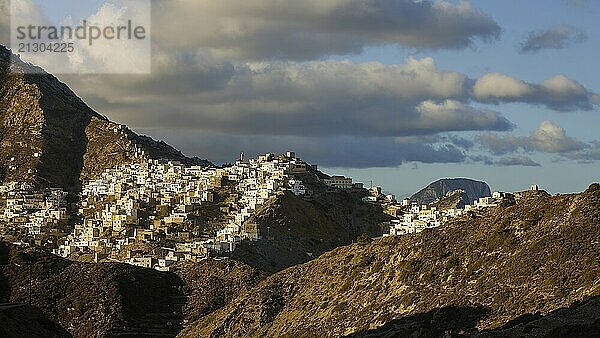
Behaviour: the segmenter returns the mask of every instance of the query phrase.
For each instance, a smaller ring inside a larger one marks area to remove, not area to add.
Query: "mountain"
[[[23,322],[27,318],[32,319],[32,330],[41,332],[32,336],[64,336],[70,334],[76,337],[150,336],[155,337],[173,337],[179,332],[184,321],[194,321],[226,304],[255,285],[267,275],[263,272],[233,260],[223,261],[208,260],[198,263],[186,263],[176,267],[175,272],[161,272],[125,264],[109,263],[83,263],[66,260],[39,249],[24,249],[0,243],[0,317],[24,316],[23,321],[17,320],[0,322],[0,334],[4,331],[9,332],[5,336],[11,337],[13,332],[24,326]],[[31,306],[19,306],[29,302]]]
[[[7,49],[0,45],[0,181],[31,181],[42,187],[60,187],[70,191],[76,191],[80,189],[82,179],[93,178],[106,169],[118,165],[148,158],[176,160],[189,164],[210,165],[208,161],[187,157],[177,150],[163,142],[157,142],[148,137],[137,135],[126,127],[110,121],[87,106],[70,88],[55,77],[32,65],[21,61]],[[11,56],[15,58],[11,68]]]
[[[441,179],[430,184],[426,187],[411,196],[411,200],[420,204],[428,204],[434,202],[439,199],[444,197],[449,193],[458,190],[463,190],[462,205],[470,204],[482,197],[491,196],[491,190],[487,183],[470,179],[462,178],[456,178],[454,179]]]
[[[521,193],[515,205],[489,208],[455,219],[438,228],[426,230],[418,234],[386,238],[335,249],[308,263],[290,268],[269,277],[245,294],[221,309],[185,328],[180,336],[227,337],[335,337],[370,331],[410,316],[428,316],[439,312],[442,319],[446,309],[462,309],[463,313],[455,322],[457,326],[469,325],[478,332],[498,328],[524,315],[539,312],[543,315],[600,293],[600,185],[595,184],[580,194],[551,196],[544,192],[533,191]]]

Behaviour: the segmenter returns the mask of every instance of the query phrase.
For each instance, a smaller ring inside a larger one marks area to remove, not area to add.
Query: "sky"
[[[600,140],[598,136],[600,89],[596,58],[600,51],[599,25],[600,2],[580,0],[517,1],[513,0],[447,1],[378,0],[220,0],[152,0],[152,70],[150,74],[115,75],[71,74],[58,75],[87,103],[102,114],[137,131],[168,142],[190,156],[199,156],[217,163],[232,162],[242,150],[248,155],[293,150],[307,162],[316,163],[326,173],[349,175],[369,186],[371,182],[402,198],[441,177],[466,177],[484,180],[495,190],[511,191],[524,190],[534,183],[552,193],[576,192],[599,180]],[[104,8],[108,1],[90,1],[76,9],[43,0],[14,0],[41,5],[41,15],[56,21],[63,16],[88,15],[109,20],[111,13]],[[125,63],[135,48],[93,49],[88,62]],[[0,33],[5,36],[9,26],[5,17],[0,20]],[[52,73],[52,63],[43,66]]]

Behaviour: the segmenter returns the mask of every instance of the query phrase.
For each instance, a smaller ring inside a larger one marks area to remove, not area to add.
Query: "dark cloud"
[[[578,161],[582,163],[589,163],[597,161],[600,161],[600,141],[592,141],[586,149],[581,150],[570,153],[565,156],[567,159],[574,160]]]
[[[554,106],[564,99],[564,106],[595,104],[598,96],[577,83],[562,76],[557,76],[538,84],[531,84],[499,74],[490,74],[476,81],[456,72],[439,70],[431,58],[409,59],[405,64],[387,65],[375,62],[359,63],[347,61],[248,63],[234,63],[220,60],[202,52],[188,54],[178,52],[174,58],[166,54],[158,58],[152,74],[147,76],[73,76],[67,78],[70,85],[98,110],[109,114],[112,118],[136,128],[177,130],[180,135],[227,135],[239,141],[230,147],[255,143],[257,151],[262,152],[274,144],[291,144],[286,148],[314,150],[305,152],[332,166],[363,166],[372,161],[374,166],[397,165],[403,161],[430,161],[447,162],[464,160],[464,152],[473,150],[473,142],[454,133],[470,131],[510,131],[515,126],[499,113],[471,106],[468,102],[533,102],[533,93],[538,92],[535,101]],[[540,133],[527,137],[519,137],[508,134],[483,133],[476,142],[495,155],[505,155],[518,151],[535,151],[559,153],[580,150],[581,143],[568,137],[560,127],[550,123],[540,126]],[[204,137],[202,142],[194,141],[195,149],[190,148],[190,153],[205,156],[213,154],[217,160],[231,158],[232,151],[222,156],[209,149],[226,143],[223,138],[211,143]],[[366,142],[364,156],[327,156],[322,155],[333,144],[332,149],[344,149],[342,144],[351,144],[354,152],[362,148],[348,139]],[[389,158],[385,155],[395,151],[401,155]],[[516,162],[514,158],[507,158],[502,163]],[[287,138],[295,141],[290,143],[277,141]],[[237,135],[246,135],[242,141]],[[547,94],[539,94],[543,89]]]
[[[155,62],[153,74],[148,76],[77,76],[65,77],[92,105],[102,111],[111,112],[112,117],[136,127],[149,128],[159,125],[168,128],[179,128],[262,135],[281,135],[389,137],[430,135],[456,131],[479,131],[483,130],[506,131],[513,128],[513,124],[497,112],[475,108],[465,104],[465,76],[459,73],[439,70],[431,58],[411,59],[405,64],[385,65],[377,62],[357,63],[346,61],[329,61],[298,64],[290,62],[237,64],[219,63],[200,57],[181,58],[184,65]]]
[[[519,46],[519,52],[524,53],[530,53],[537,52],[544,49],[562,49],[567,47],[573,43],[581,43],[587,41],[588,38],[587,33],[572,26],[568,25],[560,25],[548,29],[529,32]]]
[[[328,55],[359,54],[364,47],[395,44],[409,47],[429,49],[460,49],[470,46],[475,39],[490,41],[499,37],[501,30],[497,23],[488,15],[471,7],[467,1],[456,4],[444,1],[384,0],[337,0],[333,1],[311,0],[261,0],[255,1],[213,0],[155,0],[153,4],[153,34],[158,44],[178,48],[203,48],[223,57],[248,60],[282,59],[289,60],[313,60]]]
[[[122,122],[138,128],[150,128],[159,125],[169,128],[195,129],[247,134],[298,135],[334,135],[382,137],[420,136],[463,131],[507,131],[513,129],[513,124],[497,112],[473,107],[467,103],[474,101],[486,103],[521,102],[546,105],[560,111],[587,109],[594,109],[598,103],[598,96],[576,82],[563,76],[556,76],[539,84],[531,84],[500,74],[489,74],[475,81],[460,73],[438,69],[432,58],[410,59],[404,64],[385,65],[377,62],[359,63],[347,61],[248,63],[234,63],[217,59],[204,51],[188,52],[179,51],[161,52],[157,50],[154,55],[152,75],[117,76],[100,75],[88,76],[64,76],[68,83],[95,108]]]
[[[306,161],[329,167],[348,167],[357,168],[380,167],[393,167],[401,165],[407,162],[440,163],[458,163],[466,160],[466,156],[463,151],[450,143],[428,143],[412,141],[398,141],[393,138],[379,137],[350,137],[344,136],[314,137],[265,135],[235,135],[224,133],[155,129],[141,131],[154,137],[165,140],[190,154],[199,154],[217,163],[233,162],[242,150],[251,157],[265,152],[282,153],[288,150],[294,150]]]

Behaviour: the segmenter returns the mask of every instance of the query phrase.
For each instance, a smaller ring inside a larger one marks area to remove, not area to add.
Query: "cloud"
[[[599,95],[592,92],[577,82],[568,78],[563,75],[557,75],[546,80],[538,84],[527,83],[500,73],[492,73],[479,78],[475,83],[473,87],[473,93],[474,99],[480,102],[497,104],[501,102],[521,102],[545,106],[556,111],[562,112],[580,110],[593,110],[600,102]]]
[[[66,33],[61,42],[72,44],[73,52],[67,53],[39,53],[23,50],[19,55],[26,61],[37,65],[54,74],[81,73],[118,73],[122,74],[143,73],[148,73],[150,69],[150,39],[97,39],[93,41],[85,39],[70,39]],[[95,12],[85,16],[69,16],[68,8],[61,19],[51,20],[40,4],[33,0],[20,0],[12,2],[12,6],[8,6],[7,0],[0,0],[0,43],[10,42],[10,28],[9,17],[14,26],[60,27],[65,26],[75,27],[82,24],[82,20],[86,20],[88,26],[108,27],[125,26],[130,22],[143,27],[150,27],[151,12],[149,2],[127,2],[123,3],[116,1],[103,3]],[[58,41],[42,34],[40,39],[26,39],[21,42],[30,42],[35,41],[48,44]],[[3,11],[11,11],[10,15],[1,15]],[[90,37],[91,33],[85,35]]]
[[[396,143],[415,143],[430,144],[441,143],[450,144],[458,148],[465,150],[469,150],[473,148],[475,144],[472,140],[464,137],[449,133],[445,134],[426,135],[414,136],[410,136],[396,137],[395,139]]]
[[[130,125],[145,128],[161,125],[167,128],[179,128],[247,134],[273,135],[346,136],[392,137],[433,134],[456,131],[478,131],[482,130],[505,131],[512,129],[514,125],[497,112],[475,108],[459,101],[465,99],[465,76],[459,73],[439,70],[431,58],[409,59],[406,64],[386,65],[377,62],[357,63],[346,61],[330,61],[299,63],[288,62],[232,64],[220,62],[200,54],[183,56],[165,56],[154,63],[155,69],[150,76],[114,76],[68,77],[69,83],[81,93],[89,102]]]
[[[284,59],[289,60],[315,60],[327,55],[359,54],[365,46],[398,45],[423,49],[460,49],[470,46],[475,39],[489,41],[499,37],[501,30],[497,23],[488,15],[471,7],[468,2],[452,3],[444,1],[383,0],[336,0],[332,1],[312,0],[268,0],[246,1],[223,0],[219,1],[205,0],[184,0],[176,1],[158,0],[153,3],[154,20],[153,30],[157,43],[167,47],[186,48],[204,48],[222,57],[240,60]],[[188,17],[194,12],[193,20],[180,20]]]
[[[473,92],[476,98],[483,101],[492,99],[517,99],[529,95],[534,92],[534,88],[524,82],[499,73],[490,73],[478,79],[473,88]]]
[[[585,149],[588,146],[583,142],[577,140],[577,139],[567,136],[565,129],[554,123],[549,121],[543,121],[538,128],[538,129],[533,132],[529,138],[529,143],[524,146],[533,150],[551,153],[566,153]]]
[[[303,62],[235,62],[223,60],[206,51],[162,51],[158,49],[154,53],[153,74],[145,76],[86,76],[66,77],[69,83],[93,106],[135,129],[148,129],[155,133],[158,127],[188,135],[229,135],[238,141],[241,134],[246,141],[241,141],[225,156],[203,145],[210,144],[218,147],[219,142],[198,141],[190,153],[216,159],[231,158],[240,146],[254,142],[265,147],[286,137],[294,138],[290,148],[313,155],[320,160],[327,156],[318,155],[352,142],[341,138],[352,138],[365,143],[364,151],[382,152],[374,163],[394,165],[417,158],[415,154],[423,154],[421,160],[445,162],[464,159],[464,151],[473,152],[473,142],[454,134],[471,131],[511,131],[515,126],[500,113],[472,106],[471,102],[487,103],[518,102],[547,105],[562,110],[579,107],[594,108],[596,95],[577,83],[562,76],[557,76],[538,84],[532,84],[497,73],[473,80],[460,73],[439,69],[432,58],[408,59],[405,63],[388,65],[376,62],[326,61]],[[547,151],[538,141],[543,134],[522,138],[509,134],[483,133],[476,142],[489,145],[488,150],[497,155],[504,155],[519,151]],[[361,161],[349,156],[332,156],[341,165],[365,166]],[[397,151],[396,160],[387,159],[384,151]],[[512,155],[501,163],[517,162]],[[318,145],[317,139],[321,142],[322,151],[311,150]],[[387,139],[376,144],[373,139]],[[354,149],[364,149],[355,143]],[[419,143],[427,146],[419,150]]]
[[[496,165],[505,166],[521,166],[538,167],[542,165],[528,157],[524,156],[517,156],[515,157],[505,157],[495,160],[494,164]]]
[[[581,43],[587,41],[588,37],[587,33],[570,25],[558,25],[560,26],[555,26],[548,29],[529,32],[519,46],[519,53],[533,53],[545,49],[562,49],[567,47],[573,43]]]
[[[394,138],[378,137],[355,137],[341,136],[313,137],[278,135],[247,135],[212,132],[198,132],[181,130],[153,129],[141,131],[151,134],[156,137],[165,139],[186,153],[200,154],[216,163],[224,163],[233,161],[242,150],[249,156],[270,152],[275,153],[283,153],[288,150],[295,150],[300,157],[309,162],[328,167],[346,167],[359,168],[382,167],[395,167],[408,162],[441,163],[459,163],[466,160],[465,152],[452,144],[436,140],[430,143],[419,140],[397,142]]]
[[[529,157],[525,156],[514,156],[495,158],[485,155],[473,155],[468,158],[476,162],[482,162],[486,165],[495,166],[515,166],[538,167],[542,165]]]
[[[478,136],[477,142],[494,155],[502,155],[516,152],[520,150],[528,152],[540,152],[564,155],[582,151],[588,148],[589,144],[578,140],[572,137],[567,136],[565,129],[550,121],[543,121],[536,130],[531,133],[530,136],[516,136],[511,134],[501,135],[490,133],[486,133]]]
[[[0,0],[0,44],[7,45],[10,40],[10,5],[9,0]]]
[[[290,0],[222,1],[200,0],[153,0],[153,35],[156,43],[167,48],[184,49],[204,49],[222,57],[240,60],[314,60],[329,55],[358,54],[366,47],[391,44],[420,49],[461,49],[472,45],[474,40],[492,41],[499,37],[501,30],[497,23],[488,15],[471,7],[468,2],[452,3],[443,1],[383,0],[335,0],[331,1],[309,0],[300,1]],[[9,0],[0,0],[0,43],[8,46],[10,38]],[[20,3],[34,3],[29,0],[19,0]]]
[[[600,161],[600,141],[594,141],[589,144],[589,146],[582,150],[567,154],[565,157],[572,160],[576,160],[582,163],[589,163],[597,161]]]

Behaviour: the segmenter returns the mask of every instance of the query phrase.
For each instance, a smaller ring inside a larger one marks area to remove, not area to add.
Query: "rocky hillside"
[[[0,45],[0,181],[25,180],[34,182],[41,186],[62,187],[73,192],[80,188],[81,179],[93,177],[107,168],[117,165],[142,159],[135,154],[138,148],[144,151],[144,158],[163,158],[201,165],[209,163],[196,158],[190,159],[168,145],[134,133],[125,127],[112,122],[105,117],[92,110],[63,83],[53,76],[29,64],[18,61],[10,66],[11,51]],[[36,68],[36,74],[32,74],[31,68]]]
[[[38,249],[24,249],[8,246],[0,242],[0,303],[21,304],[31,302],[32,308],[18,308],[5,312],[0,304],[0,317],[23,313],[32,318],[50,333],[63,337],[67,331],[75,337],[136,337],[140,336],[163,337],[173,337],[180,331],[185,321],[194,321],[226,304],[258,283],[266,274],[239,262],[231,261],[207,261],[200,263],[189,263],[177,268],[175,272],[166,273],[125,264],[103,263],[98,264],[74,262],[60,258]],[[16,321],[5,324],[0,324],[0,331],[18,329],[22,322]],[[42,334],[37,336],[52,336]]]
[[[478,331],[499,328],[520,316],[539,312],[543,315],[591,296],[600,296],[600,185],[594,184],[583,194],[550,196],[543,192],[521,193],[516,205],[493,208],[455,220],[437,229],[430,229],[418,234],[380,240],[339,248],[303,265],[293,267],[269,277],[252,290],[223,308],[184,329],[180,336],[227,337],[335,337],[369,331],[409,316],[423,316],[425,322],[443,317],[444,309],[459,308],[466,312],[454,321]]]
[[[308,198],[300,198],[287,191],[284,195],[273,199],[257,210],[245,224],[245,226],[257,227],[263,239],[258,242],[244,243],[236,248],[233,257],[248,264],[266,271],[275,272],[294,265],[304,263],[320,255],[337,247],[350,244],[356,241],[358,237],[365,234],[370,237],[382,236],[383,230],[379,224],[388,219],[380,206],[363,202],[361,198],[367,196],[367,191],[362,189],[350,190],[328,189],[322,184],[304,177],[313,194]]]
[[[463,208],[469,204],[469,198],[464,191],[459,189],[460,190],[454,190],[449,192],[443,197],[437,199],[430,204],[430,206],[439,208],[437,210],[444,210],[456,208]]]
[[[561,308],[551,312],[545,316],[538,313],[523,315],[495,329],[480,331],[476,328],[477,323],[486,313],[485,308],[471,307],[447,307],[420,314],[408,316],[391,322],[379,328],[346,336],[351,338],[410,337],[416,338],[449,337],[513,338],[532,337],[597,337],[600,330],[600,297],[596,296],[574,304],[567,308]]]
[[[444,197],[450,192],[458,190],[462,190],[463,194],[461,202],[462,205],[471,204],[479,198],[484,197],[491,196],[491,190],[487,183],[470,179],[462,178],[457,178],[455,179],[441,179],[430,184],[426,187],[411,196],[411,200],[423,204],[428,204]]]

